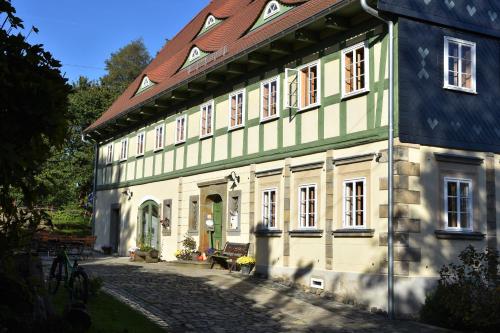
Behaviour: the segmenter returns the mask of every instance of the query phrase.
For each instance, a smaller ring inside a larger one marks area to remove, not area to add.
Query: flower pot
[[[149,252],[149,256],[154,259],[157,259],[159,255],[159,251],[157,250],[150,250]]]
[[[245,275],[249,275],[253,268],[253,265],[241,265],[241,274]]]

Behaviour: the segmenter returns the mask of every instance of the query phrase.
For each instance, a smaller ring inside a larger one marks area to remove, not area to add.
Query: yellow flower
[[[242,265],[253,265],[257,262],[256,261],[254,257],[246,256],[242,256],[236,260],[237,264]]]

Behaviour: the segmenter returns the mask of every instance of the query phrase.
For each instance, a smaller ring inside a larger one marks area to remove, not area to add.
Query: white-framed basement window
[[[126,161],[128,157],[128,138],[126,138],[121,140],[120,155],[119,157],[120,161]]]
[[[261,83],[261,121],[263,121],[279,117],[279,109],[280,107],[279,102],[280,98],[279,89],[279,76],[268,80]]]
[[[278,1],[272,0],[274,1],[270,1],[266,6],[264,12],[264,19],[266,19],[277,14],[280,10],[280,3],[279,5]]]
[[[301,185],[298,190],[298,208],[299,228],[307,229],[308,228],[316,228],[317,214],[317,188],[316,184],[310,184],[308,185]]]
[[[111,143],[107,145],[106,150],[106,164],[111,164],[113,161],[113,144]]]
[[[444,213],[445,229],[457,231],[471,231],[472,229],[473,203],[472,198],[472,181],[468,179],[461,179],[444,177]]]
[[[367,42],[365,41],[352,46],[343,50],[342,51],[341,65],[342,67],[342,97],[348,97],[369,91],[369,50]]]
[[[467,92],[476,93],[476,43],[471,42],[446,36],[444,38],[444,88],[458,90]]]
[[[285,69],[286,97],[286,103],[285,107],[298,109],[299,111],[314,107],[319,106],[321,98],[320,93],[321,89],[320,84],[320,60],[304,65],[295,69]]]
[[[140,132],[139,134],[138,132],[137,139],[136,156],[140,156],[144,155],[145,147],[145,132]]]
[[[244,126],[245,108],[245,90],[244,89],[234,92],[229,95],[229,130],[239,128]]]
[[[203,138],[208,137],[213,135],[213,126],[214,118],[213,120],[214,101],[212,100],[200,106],[201,117],[200,118],[200,138]]]
[[[357,179],[345,180],[343,184],[343,228],[367,228],[366,221],[366,178],[359,178]]]
[[[154,150],[157,151],[163,149],[164,145],[164,133],[165,129],[164,128],[164,124],[161,124],[155,127],[155,146]]]
[[[184,115],[177,118],[176,119],[176,130],[175,143],[177,144],[185,142],[186,138],[186,115]]]
[[[277,228],[277,214],[276,210],[277,204],[277,191],[276,187],[271,189],[267,189],[263,190],[262,195],[262,216],[263,226],[268,229],[273,229]]]

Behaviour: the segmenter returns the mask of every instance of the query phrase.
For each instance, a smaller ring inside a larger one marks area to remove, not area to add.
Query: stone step
[[[164,262],[166,265],[178,267],[192,268],[201,269],[210,269],[210,265],[212,265],[207,261],[199,261],[179,260],[175,260],[173,261],[168,261]]]

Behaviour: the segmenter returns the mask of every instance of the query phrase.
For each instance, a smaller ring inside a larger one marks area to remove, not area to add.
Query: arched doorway
[[[138,235],[137,239],[141,244],[155,248],[160,251],[160,226],[159,210],[159,206],[156,202],[152,200],[148,200],[141,205],[139,209],[138,230]]]

